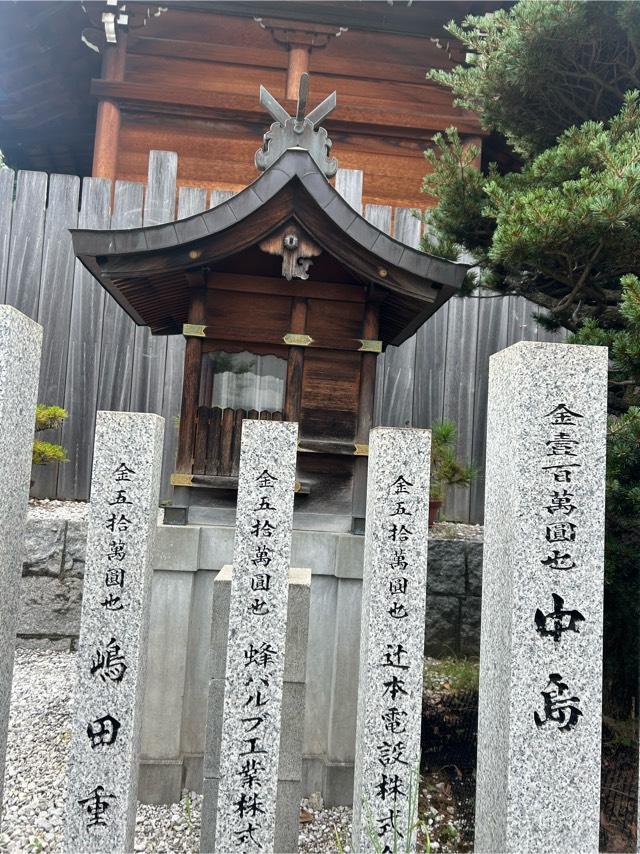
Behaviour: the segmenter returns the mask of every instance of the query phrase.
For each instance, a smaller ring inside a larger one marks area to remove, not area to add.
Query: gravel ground
[[[0,828],[0,851],[15,854],[61,851],[67,754],[70,740],[70,717],[75,678],[75,657],[73,653],[26,649],[17,649],[15,662],[5,776],[4,806]],[[201,795],[184,791],[181,803],[169,805],[138,804],[136,827],[135,851],[153,854],[196,854],[199,850]],[[336,830],[343,841],[349,839],[351,810],[347,808],[321,809],[320,802],[303,801],[305,821],[301,827],[300,852],[336,852]]]
[[[64,519],[70,521],[82,520],[88,516],[89,508],[88,502],[74,501],[67,501],[47,499],[30,499],[28,509],[28,518],[33,519],[49,519],[53,514],[57,518]]]

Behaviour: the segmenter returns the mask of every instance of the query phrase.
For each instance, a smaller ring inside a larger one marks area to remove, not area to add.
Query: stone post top
[[[371,434],[376,433],[380,434],[387,433],[392,433],[396,435],[399,433],[410,433],[414,434],[419,433],[428,434],[432,433],[430,429],[410,427],[397,427],[377,426],[371,429]]]
[[[12,306],[5,304],[0,304],[0,325],[16,325],[20,324],[32,334],[37,335],[41,337],[43,329],[41,325]]]
[[[496,364],[503,360],[512,359],[524,356],[530,357],[536,355],[552,355],[559,358],[578,356],[582,358],[586,357],[608,361],[608,347],[604,346],[568,344],[567,343],[519,341],[490,356],[490,364]]]
[[[155,424],[163,427],[165,418],[154,413],[134,412],[111,411],[99,410],[97,413],[97,423],[101,422],[106,423],[110,421],[116,420],[122,423],[128,420],[135,422],[142,423],[146,421],[150,427]]]
[[[305,568],[295,568],[291,567],[289,570],[289,585],[295,585],[310,586],[312,573],[311,569]],[[232,578],[233,568],[232,564],[225,564],[220,570],[216,578],[214,583],[219,582],[230,582]]]

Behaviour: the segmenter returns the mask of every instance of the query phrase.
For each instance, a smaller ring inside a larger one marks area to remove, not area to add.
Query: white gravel
[[[28,519],[34,519],[47,520],[53,516],[57,519],[62,519],[68,521],[81,521],[88,517],[89,507],[88,502],[74,501],[67,501],[47,499],[30,499],[28,509]]]
[[[18,648],[15,661],[5,775],[4,806],[0,828],[0,851],[15,854],[61,851],[63,819],[66,791],[66,766],[70,734],[70,718],[75,679],[75,653]],[[167,805],[139,804],[136,823],[135,851],[153,854],[196,854],[199,850],[201,795],[185,791],[179,804]],[[351,810],[347,808],[322,809],[319,801],[303,801],[303,807],[314,820],[301,826],[300,852],[337,852],[336,831],[343,842],[343,851],[348,851]]]

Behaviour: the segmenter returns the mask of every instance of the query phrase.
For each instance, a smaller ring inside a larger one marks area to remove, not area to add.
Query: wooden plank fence
[[[161,223],[188,216],[224,201],[231,192],[182,187],[176,193],[177,157],[173,152],[151,151],[147,184],[99,179],[41,173],[0,170],[0,301],[13,305],[45,326],[39,401],[66,406],[70,415],[59,434],[44,437],[64,443],[70,462],[35,470],[33,492],[37,497],[88,499],[95,416],[97,409],[158,412],[166,418],[162,497],[171,498],[169,476],[174,467],[181,394],[184,341],[181,336],[151,336],[146,328],[137,327],[73,257],[69,227],[124,228]],[[481,471],[471,490],[454,490],[448,501],[447,516],[452,520],[482,522],[484,487],[482,471],[486,433],[486,404],[489,355],[518,340],[562,340],[562,335],[546,333],[532,319],[536,308],[520,297],[496,297],[487,293],[475,298],[453,298],[408,341],[380,356],[376,388],[375,424],[428,427],[435,421],[451,418],[458,424],[458,451]],[[363,213],[370,222],[404,242],[417,247],[421,238],[421,223],[410,210],[368,204]],[[339,170],[335,187],[356,210],[362,211],[363,175],[357,170]]]

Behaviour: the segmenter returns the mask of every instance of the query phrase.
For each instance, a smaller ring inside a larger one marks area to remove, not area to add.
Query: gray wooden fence
[[[184,342],[181,336],[153,337],[146,328],[137,327],[73,257],[68,228],[123,228],[150,225],[188,216],[221,202],[230,193],[183,187],[176,194],[177,154],[170,152],[151,151],[147,184],[97,179],[23,171],[0,170],[0,303],[8,302],[43,325],[44,335],[39,401],[63,406],[70,412],[59,436],[44,437],[64,444],[70,461],[63,465],[36,468],[33,491],[34,496],[86,500],[89,490],[95,414],[98,409],[158,412],[166,418],[162,496],[170,498],[169,476],[174,466],[181,395]],[[453,299],[400,348],[389,348],[380,361],[376,394],[376,424],[427,427],[434,421],[449,417],[458,423],[460,453],[481,470],[484,458],[488,355],[520,340],[560,340],[538,328],[532,316],[534,307],[518,297]],[[363,210],[367,219],[407,244],[418,245],[422,224],[409,210],[370,205]],[[484,489],[481,473],[470,490],[455,490],[447,505],[447,517],[461,521],[481,521]],[[362,211],[362,173],[356,170],[339,170],[335,186],[356,210]]]

